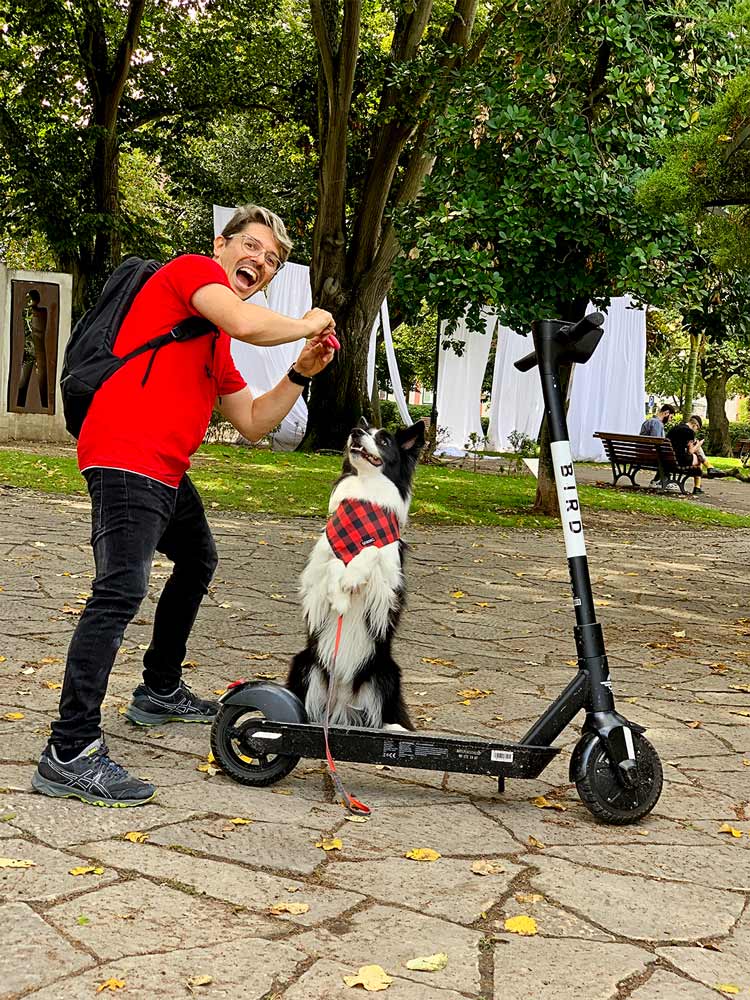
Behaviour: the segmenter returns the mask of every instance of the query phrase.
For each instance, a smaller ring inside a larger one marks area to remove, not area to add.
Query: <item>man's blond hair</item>
[[[238,208],[222,231],[221,236],[227,238],[242,232],[248,224],[255,223],[263,224],[272,230],[273,235],[280,249],[280,257],[282,261],[287,261],[293,245],[282,219],[277,215],[264,207],[252,204],[247,204]]]

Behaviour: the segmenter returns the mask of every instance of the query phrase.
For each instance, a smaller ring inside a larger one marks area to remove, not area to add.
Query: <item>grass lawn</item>
[[[282,516],[324,516],[331,485],[340,470],[339,456],[273,452],[225,445],[205,445],[196,454],[191,475],[209,508]],[[494,525],[504,527],[546,528],[558,525],[556,520],[530,513],[536,485],[532,477],[482,474],[450,467],[422,466],[418,470],[411,519],[418,524]],[[731,514],[686,501],[645,493],[583,485],[579,489],[584,508],[628,512],[697,524],[750,528],[750,517]],[[63,456],[0,448],[0,484],[62,494],[86,494],[73,454]]]

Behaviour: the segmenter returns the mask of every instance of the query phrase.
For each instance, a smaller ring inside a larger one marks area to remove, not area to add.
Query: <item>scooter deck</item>
[[[329,727],[330,752],[336,761],[344,761],[513,778],[536,778],[559,752],[559,748],[441,737],[416,733],[354,727]],[[257,754],[262,746],[266,754],[279,754],[325,760],[325,740],[322,727],[316,724],[288,722],[280,723],[264,719],[244,728],[236,737],[250,755]]]

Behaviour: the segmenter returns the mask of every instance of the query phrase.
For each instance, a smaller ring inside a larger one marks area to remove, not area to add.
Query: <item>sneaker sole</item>
[[[31,779],[31,785],[38,792],[52,797],[67,798],[75,798],[87,804],[103,807],[114,808],[123,808],[139,806],[152,802],[156,795],[156,790],[147,798],[127,800],[109,800],[94,796],[82,790],[73,789],[69,786],[50,781],[44,778],[36,772]]]
[[[158,715],[153,713],[149,713],[132,706],[130,706],[124,714],[127,719],[137,725],[146,727],[153,726],[157,726],[171,722],[176,722],[206,724],[212,724],[217,715],[207,716]]]

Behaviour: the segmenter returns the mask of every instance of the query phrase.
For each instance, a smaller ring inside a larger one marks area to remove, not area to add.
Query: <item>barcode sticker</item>
[[[493,762],[512,763],[514,759],[514,753],[511,751],[491,750],[491,761]]]

